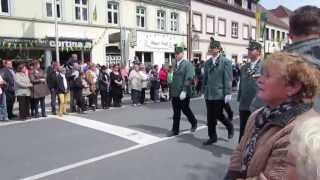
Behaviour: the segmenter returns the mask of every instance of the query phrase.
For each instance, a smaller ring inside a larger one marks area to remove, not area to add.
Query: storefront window
[[[56,56],[55,50],[54,52],[55,46],[55,39],[53,38],[40,39],[26,38],[13,38],[7,37],[9,38],[0,37],[0,60],[6,59],[10,59],[16,61],[27,61],[37,59],[45,59],[49,61],[56,59],[55,54]],[[92,47],[92,41],[88,39],[72,39],[60,38],[58,44],[60,56],[60,60],[61,64],[67,61],[70,57],[72,53],[77,53],[80,61],[86,59],[90,60],[90,56]]]
[[[108,46],[105,48],[106,52],[106,63],[111,65],[119,63],[123,62],[120,60],[122,60],[121,56],[121,52],[118,46]]]
[[[137,59],[139,59],[139,61],[143,63],[147,66],[152,66],[153,64],[153,53],[151,52],[136,52],[135,54]]]
[[[165,53],[165,64],[166,64],[169,65],[167,64],[171,65],[175,63],[175,54],[173,53]]]

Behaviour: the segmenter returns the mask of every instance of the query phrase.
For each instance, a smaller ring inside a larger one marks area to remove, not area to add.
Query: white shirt
[[[63,77],[63,82],[65,90],[67,90],[68,86],[67,85],[67,80],[64,74],[61,74],[62,79]]]
[[[177,61],[177,68],[178,68],[180,64],[184,61],[184,59],[180,59],[182,60]]]
[[[218,55],[214,57],[215,56],[210,57],[212,58],[212,63],[215,64],[220,55],[219,53]]]
[[[256,61],[250,63],[250,69],[253,70],[258,62],[260,60],[256,60]]]

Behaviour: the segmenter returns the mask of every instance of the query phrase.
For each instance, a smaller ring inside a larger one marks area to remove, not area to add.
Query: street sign
[[[133,31],[132,29],[129,35],[129,43],[130,47],[135,47],[137,44],[137,33],[135,29]]]

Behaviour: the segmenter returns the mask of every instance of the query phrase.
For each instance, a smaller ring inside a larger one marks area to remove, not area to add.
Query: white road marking
[[[34,118],[22,121],[8,121],[2,122],[0,123],[0,127],[12,125],[19,124],[23,124],[32,122],[45,120],[50,116],[46,117]]]
[[[41,173],[28,177],[20,179],[21,180],[35,180],[50,176],[51,175],[57,174],[73,169],[103,160],[119,155],[135,150],[142,148],[146,146],[158,143],[164,141],[172,139],[185,134],[189,134],[192,132],[188,131],[182,131],[179,135],[171,137],[162,138],[158,138],[158,139],[159,140],[144,144],[140,144],[124,149],[107,154],[95,157],[85,160],[72,164],[68,165],[55,169],[45,172]],[[197,128],[197,131],[206,128],[206,126],[201,126]]]
[[[61,119],[68,122],[82,126],[93,129],[108,133],[137,143],[140,144],[148,144],[150,143],[159,141],[161,139],[158,137],[154,136],[138,131],[123,127],[109,124],[102,122],[97,121],[88,119],[81,117],[67,115],[65,116],[61,116],[63,117],[56,116],[57,119]]]

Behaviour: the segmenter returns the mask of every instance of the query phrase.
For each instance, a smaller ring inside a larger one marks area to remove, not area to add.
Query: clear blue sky
[[[312,5],[320,7],[320,0],[260,0],[260,2],[265,8],[269,9],[273,9],[277,7],[278,5],[282,5],[292,10],[294,10],[299,7],[306,5]]]

